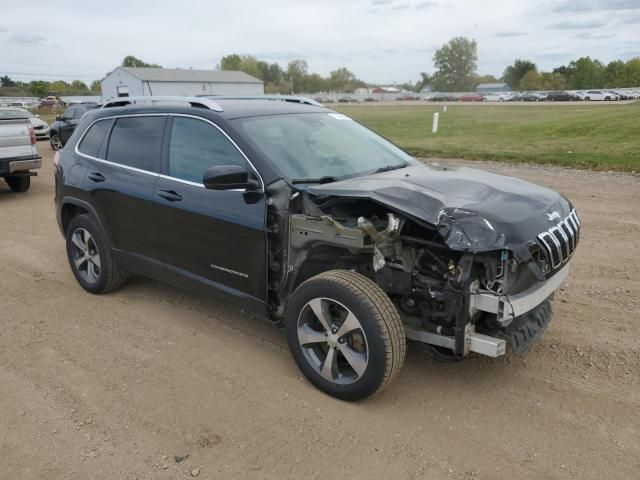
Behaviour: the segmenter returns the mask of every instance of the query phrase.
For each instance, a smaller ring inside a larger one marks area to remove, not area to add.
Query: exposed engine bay
[[[569,250],[559,269],[552,252],[545,250],[543,241],[534,237],[531,241],[512,249],[504,242],[503,248],[481,249],[464,242],[471,236],[454,211],[441,209],[436,225],[374,200],[330,195],[316,195],[281,181],[269,186],[268,228],[269,256],[269,313],[274,320],[282,319],[289,296],[300,283],[323,271],[341,269],[356,271],[375,281],[392,300],[401,315],[407,338],[421,342],[436,354],[453,359],[461,359],[472,351],[491,356],[504,355],[508,339],[516,352],[526,350],[542,334],[551,318],[550,297],[568,273]],[[579,221],[577,215],[572,248],[576,247]],[[485,218],[475,216],[470,224],[489,223]],[[469,211],[461,213],[469,218]]]

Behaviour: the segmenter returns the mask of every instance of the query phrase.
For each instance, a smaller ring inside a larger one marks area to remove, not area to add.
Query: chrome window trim
[[[85,129],[80,138],[75,144],[74,151],[77,155],[91,160],[137,172],[197,187],[204,188],[203,183],[194,182],[146,170],[141,169],[95,157],[84,153],[79,150],[79,146],[87,133],[93,125],[100,121],[131,117],[138,117],[161,116],[166,117],[170,116],[191,118],[202,121],[211,125],[219,131],[229,141],[245,160],[259,179],[261,187],[256,193],[264,192],[265,187],[265,183],[257,169],[247,156],[232,138],[220,127],[215,123],[208,119],[194,115],[164,112],[165,113],[147,113],[133,114],[115,115],[96,119]],[[246,189],[230,189],[224,191],[246,192]]]

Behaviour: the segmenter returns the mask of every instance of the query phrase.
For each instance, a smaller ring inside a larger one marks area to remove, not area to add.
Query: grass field
[[[417,156],[492,160],[512,162],[542,163],[601,170],[640,171],[640,101],[632,104],[608,105],[448,105],[446,114],[441,105],[409,106],[386,105],[338,106],[336,109],[356,119]],[[436,111],[440,113],[440,127],[437,134],[431,133],[433,115]]]

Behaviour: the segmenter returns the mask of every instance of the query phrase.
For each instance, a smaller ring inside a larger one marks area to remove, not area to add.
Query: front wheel
[[[54,133],[50,135],[50,145],[53,150],[58,151],[62,149],[63,147],[62,142],[60,137],[58,133]]]
[[[5,180],[8,185],[13,192],[20,193],[28,191],[30,187],[30,182],[31,176],[10,176],[5,178]]]
[[[293,294],[286,311],[286,327],[289,346],[297,364],[307,379],[320,390],[339,399],[353,401],[365,398],[383,390],[399,372],[404,361],[406,342],[403,326],[395,306],[380,287],[364,276],[351,271],[335,270],[322,273],[302,283]]]

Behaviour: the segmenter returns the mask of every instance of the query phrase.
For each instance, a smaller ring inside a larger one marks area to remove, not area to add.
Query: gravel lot
[[[638,479],[640,468],[640,178],[626,175],[495,164],[475,165],[524,178],[561,190],[575,202],[585,224],[571,277],[556,296],[554,321],[539,345],[526,355],[492,359],[475,356],[460,364],[438,363],[413,344],[398,380],[382,395],[358,404],[343,403],[322,394],[305,381],[290,358],[282,331],[219,304],[146,279],[133,279],[122,289],[105,297],[86,294],[72,277],[55,219],[53,201],[52,153],[46,143],[39,143],[45,164],[28,194],[16,195],[0,185],[0,458],[2,479],[174,479],[179,478],[280,479],[385,478],[519,479],[523,478]]]

